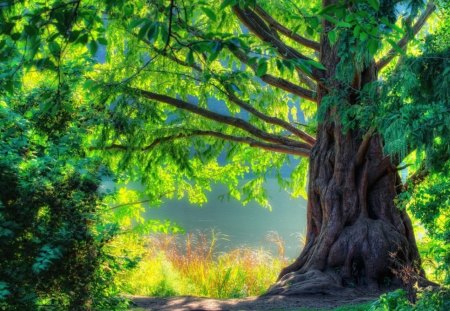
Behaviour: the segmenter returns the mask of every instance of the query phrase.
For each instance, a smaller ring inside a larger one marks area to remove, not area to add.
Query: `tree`
[[[4,12],[2,33],[9,38],[2,50],[19,49],[19,65],[58,71],[59,84],[67,74],[61,70],[66,55],[85,45],[99,62],[94,71],[85,73],[92,79],[84,87],[92,96],[92,108],[98,111],[99,124],[89,149],[110,157],[113,168],[125,169],[152,185],[146,195],[160,197],[187,192],[194,201],[202,202],[201,190],[208,189],[210,182],[225,181],[230,187],[230,194],[239,198],[238,179],[251,168],[257,177],[242,189],[247,197],[265,202],[261,183],[268,171],[280,168],[295,157],[303,157],[291,180],[293,189],[300,194],[306,182],[306,169],[309,162],[307,194],[308,200],[306,245],[297,260],[281,272],[278,283],[271,288],[270,293],[285,294],[318,292],[333,293],[344,286],[377,288],[401,282],[393,272],[400,264],[411,266],[425,281],[410,219],[405,211],[396,208],[394,198],[404,190],[398,171],[404,157],[412,151],[413,144],[404,153],[386,154],[383,147],[388,143],[381,135],[382,130],[374,120],[381,100],[379,92],[381,78],[396,71],[395,65],[414,40],[437,7],[433,2],[412,1],[261,1],[227,0],[217,3],[202,1],[105,1],[101,2],[79,1],[52,1],[46,4],[14,3]],[[13,85],[15,71],[10,69],[5,74],[5,85]],[[216,162],[225,152],[230,163],[221,167]],[[25,6],[28,13],[20,14]]]

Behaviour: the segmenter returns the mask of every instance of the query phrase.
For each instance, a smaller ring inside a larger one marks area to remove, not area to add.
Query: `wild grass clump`
[[[281,238],[274,233],[267,237],[269,241],[276,244],[279,254],[274,255],[267,251],[262,249],[239,248],[223,253],[217,253],[216,248],[217,242],[224,237],[214,233],[197,232],[184,235],[167,235],[161,234],[151,236],[148,241],[148,249],[143,259],[137,268],[123,276],[124,290],[127,294],[165,297],[169,296],[184,295],[202,296],[218,298],[238,298],[263,294],[276,279],[278,272],[288,263],[284,255],[284,244]]]

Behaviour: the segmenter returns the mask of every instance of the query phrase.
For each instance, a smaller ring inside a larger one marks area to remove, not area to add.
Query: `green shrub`
[[[408,301],[406,291],[401,289],[381,295],[377,301],[373,303],[370,309],[372,311],[444,311],[450,310],[450,290],[446,288],[439,289],[427,289],[419,293],[417,302],[413,304]]]
[[[49,89],[35,89],[30,97],[10,99],[8,104],[0,102],[0,309],[7,310],[63,309],[78,310],[89,310],[94,309],[111,310],[124,307],[124,302],[117,298],[118,288],[114,281],[115,273],[131,261],[111,256],[106,249],[107,243],[116,235],[118,227],[111,223],[106,223],[101,219],[102,197],[98,190],[100,183],[100,165],[98,161],[85,157],[81,144],[85,129],[77,121],[83,118],[72,109],[72,115],[64,117],[64,122],[58,123],[62,113],[57,112],[71,104],[69,94],[58,101],[49,95]],[[53,127],[37,126],[44,118],[48,124],[61,124],[56,133]],[[52,110],[39,106],[48,99],[56,101],[47,103],[53,106]]]

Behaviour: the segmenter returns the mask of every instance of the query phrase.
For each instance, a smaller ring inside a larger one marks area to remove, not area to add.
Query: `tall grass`
[[[263,249],[240,248],[219,254],[216,249],[217,242],[224,238],[213,231],[209,233],[201,232],[191,233],[184,235],[154,235],[149,238],[146,253],[139,266],[135,269],[122,276],[123,289],[126,293],[135,295],[160,296],[188,295],[221,298],[236,298],[259,295],[263,293],[276,279],[278,272],[288,263],[284,255],[284,242],[278,234],[272,232],[267,236],[268,243],[274,243],[278,250],[278,254],[274,255]]]

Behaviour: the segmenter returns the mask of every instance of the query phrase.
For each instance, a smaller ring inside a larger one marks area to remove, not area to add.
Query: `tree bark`
[[[278,283],[268,291],[273,294],[291,294],[310,293],[347,294],[342,288],[366,287],[377,290],[392,285],[402,285],[395,272],[405,266],[411,267],[421,275],[420,260],[410,219],[405,211],[398,210],[394,203],[400,181],[398,174],[388,157],[383,156],[381,141],[377,134],[371,138],[362,161],[358,161],[357,155],[360,147],[363,142],[362,135],[355,131],[350,131],[344,134],[340,125],[336,122],[321,126],[316,144],[313,148],[310,159],[307,217],[307,232],[305,248],[295,262],[281,272]]]
[[[405,211],[396,208],[395,199],[401,190],[401,181],[396,168],[389,157],[383,153],[383,143],[379,135],[370,132],[366,134],[360,129],[344,130],[336,108],[330,108],[318,128],[317,139],[310,154],[306,241],[304,249],[294,263],[282,270],[277,283],[269,289],[268,294],[286,295],[309,294],[320,294],[357,295],[361,289],[373,291],[402,286],[406,282],[395,272],[407,267],[420,277],[424,276],[420,266],[420,259],[411,222]],[[324,33],[321,42],[321,61],[327,69],[327,89],[319,85],[318,94],[318,104],[332,89],[343,87],[337,82],[333,82],[336,65],[340,62],[335,47],[331,47]],[[361,90],[365,85],[377,79],[376,66],[375,62],[360,72],[356,71],[352,89]],[[357,104],[359,99],[353,91],[349,91],[345,99],[348,105]]]

